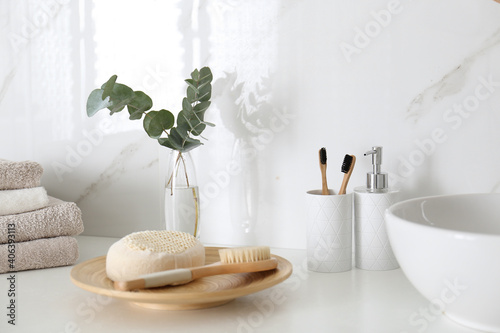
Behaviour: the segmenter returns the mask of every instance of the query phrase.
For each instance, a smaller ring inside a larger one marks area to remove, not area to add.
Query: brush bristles
[[[345,173],[349,172],[349,168],[350,169],[352,164],[353,158],[351,155],[345,155],[344,161],[343,161],[341,169],[341,172]]]
[[[322,164],[326,164],[327,158],[326,148],[322,147],[324,148],[321,148],[319,152],[320,158],[320,163]]]
[[[232,248],[224,249],[219,249],[219,255],[222,263],[239,263],[252,262],[270,259],[271,257],[270,248],[267,246],[257,246],[253,247]]]

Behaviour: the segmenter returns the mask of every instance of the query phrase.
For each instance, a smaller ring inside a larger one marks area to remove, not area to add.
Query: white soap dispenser
[[[367,182],[366,187],[364,186],[354,188],[354,211],[355,219],[354,223],[355,235],[355,261],[356,267],[367,270],[384,270],[397,269],[399,265],[395,257],[391,248],[386,230],[384,213],[387,208],[398,201],[399,191],[388,187],[388,175],[381,172],[382,156],[382,151],[383,147],[375,146],[363,155],[371,155],[372,159],[373,171],[367,173]]]

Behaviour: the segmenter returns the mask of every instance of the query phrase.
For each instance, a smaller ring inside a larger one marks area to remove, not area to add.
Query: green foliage
[[[175,119],[172,113],[167,110],[163,109],[159,111],[151,111],[147,113],[144,119],[143,125],[148,135],[152,138],[158,139],[162,135],[164,131],[171,129],[175,123]]]
[[[186,152],[201,145],[201,141],[194,137],[200,136],[207,126],[216,126],[204,120],[205,114],[211,103],[211,82],[213,78],[210,68],[204,66],[199,72],[196,68],[191,74],[191,78],[184,80],[187,84],[186,95],[182,102],[182,110],[178,113],[177,118],[169,111],[164,109],[157,111],[150,110],[153,106],[152,99],[142,91],[136,91],[125,85],[116,82],[118,76],[114,75],[98,89],[93,90],[88,98],[86,107],[88,117],[92,116],[102,109],[108,109],[111,115],[127,108],[129,115],[129,119],[134,120],[142,119],[144,114],[143,126],[147,134],[152,138],[157,139],[160,145],[182,152]]]

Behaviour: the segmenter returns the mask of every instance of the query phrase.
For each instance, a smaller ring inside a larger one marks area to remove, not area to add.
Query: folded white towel
[[[33,188],[12,190],[6,190],[0,191],[0,216],[22,213],[31,211],[46,207],[49,203],[49,199],[46,191],[44,187],[37,187]]]

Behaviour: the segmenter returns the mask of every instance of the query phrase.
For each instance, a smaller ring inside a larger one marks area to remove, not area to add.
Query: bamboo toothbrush
[[[327,159],[326,148],[322,147],[319,151],[320,168],[322,177],[322,195],[328,195],[329,193],[327,182],[326,173],[327,163]]]
[[[227,249],[220,249],[219,254],[221,261],[204,266],[176,269],[164,271],[148,274],[141,276],[137,279],[128,281],[114,281],[114,289],[122,291],[159,287],[169,285],[173,285],[184,284],[203,277],[224,274],[240,273],[265,271],[275,269],[278,263],[276,258],[271,258],[270,249],[266,246],[260,246],[256,247],[250,247]]]
[[[356,158],[354,155],[345,155],[344,160],[341,167],[341,172],[345,173],[341,187],[338,194],[341,195],[346,193],[346,190],[348,182],[353,170],[355,164]]]

